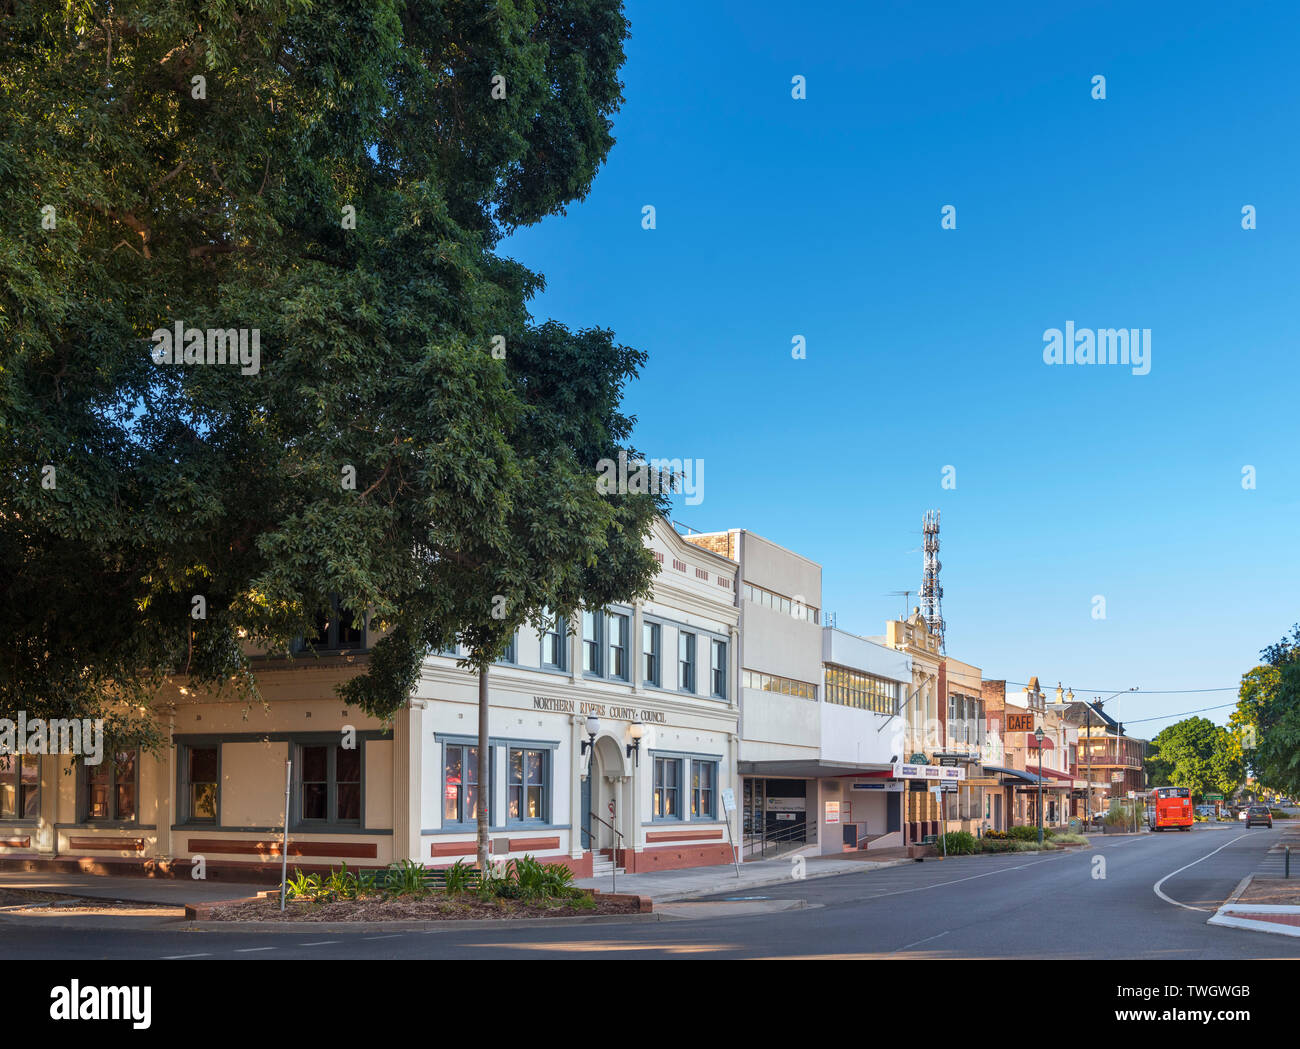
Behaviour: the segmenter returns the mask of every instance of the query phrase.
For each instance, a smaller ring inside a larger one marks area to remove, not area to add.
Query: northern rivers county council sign
[[[592,715],[618,720],[637,721],[653,724],[667,724],[666,714],[659,711],[587,701],[576,702],[570,699],[533,695],[533,709],[571,714]]]

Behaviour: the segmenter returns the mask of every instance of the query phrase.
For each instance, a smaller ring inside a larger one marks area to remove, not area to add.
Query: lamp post
[[[589,739],[581,741],[580,749],[580,753],[585,755],[590,750],[594,747],[594,743],[600,728],[600,722],[598,717],[594,715],[589,715],[585,721],[585,727]],[[590,758],[588,761],[588,767],[590,767]]]
[[[1043,806],[1042,783],[1043,763],[1042,754],[1042,743],[1044,736],[1043,728],[1040,723],[1033,734],[1037,741],[1038,751],[1038,809],[1037,813],[1038,819],[1038,842],[1041,848],[1043,841]]]

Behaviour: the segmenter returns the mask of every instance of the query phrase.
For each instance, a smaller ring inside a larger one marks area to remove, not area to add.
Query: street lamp
[[[1038,752],[1038,842],[1041,849],[1043,841],[1043,808],[1042,785],[1043,770],[1042,743],[1044,736],[1043,729],[1040,723],[1033,734],[1037,741]]]
[[[585,726],[589,739],[581,741],[580,750],[580,754],[584,755],[594,747],[594,742],[599,732],[600,726],[600,722],[598,717],[594,715],[589,715],[586,719]]]
[[[639,750],[642,737],[643,739],[644,725],[639,719],[632,722],[629,728],[629,733],[631,742],[626,745],[626,755],[629,757],[636,756],[635,761],[637,767],[639,767]]]

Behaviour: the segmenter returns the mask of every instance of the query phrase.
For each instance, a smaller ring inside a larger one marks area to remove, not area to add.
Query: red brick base
[[[719,865],[731,863],[733,859],[733,851],[730,845],[724,842],[704,845],[688,845],[646,849],[639,853],[625,849],[619,851],[619,865],[629,874],[642,873],[659,870],[670,870],[690,867]]]

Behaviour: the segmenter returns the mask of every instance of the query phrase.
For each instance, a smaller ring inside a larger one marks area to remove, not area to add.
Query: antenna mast
[[[940,515],[939,510],[930,510],[923,513],[923,579],[920,595],[922,614],[930,633],[937,636],[941,651],[946,652],[944,637],[945,624],[942,616],[941,603],[943,589],[939,581],[941,565],[938,556],[939,549]]]

